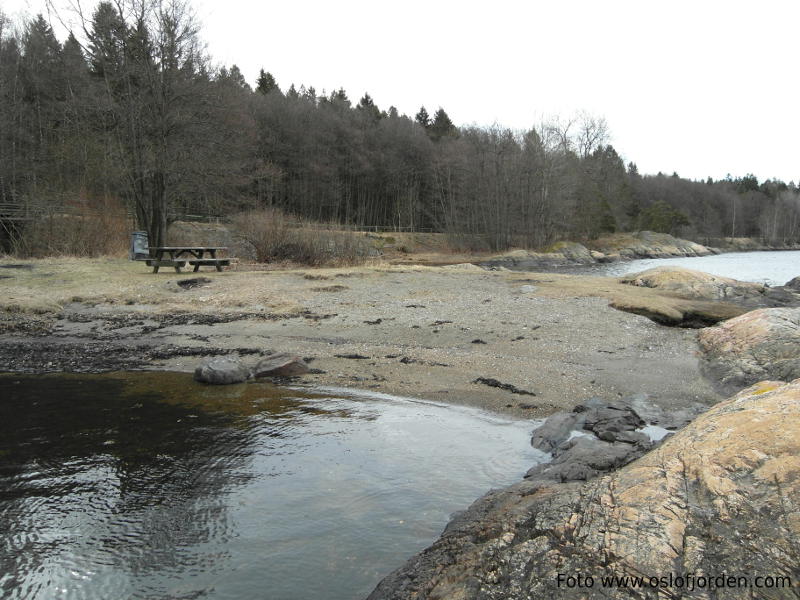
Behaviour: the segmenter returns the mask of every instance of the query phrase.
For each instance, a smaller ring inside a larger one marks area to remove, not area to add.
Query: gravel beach
[[[589,397],[617,398],[641,393],[663,408],[714,403],[720,399],[699,369],[695,330],[659,326],[646,318],[609,308],[609,302],[626,295],[663,302],[653,290],[630,288],[611,278],[486,270],[470,264],[431,267],[379,265],[337,269],[257,271],[241,266],[232,271],[191,274],[147,273],[140,264],[117,260],[63,260],[22,262],[23,267],[3,268],[5,292],[0,322],[0,369],[7,371],[95,371],[138,368],[191,371],[207,356],[235,353],[254,364],[263,353],[288,352],[310,359],[314,372],[294,382],[316,386],[339,386],[473,406],[528,417],[541,417],[570,407]]]

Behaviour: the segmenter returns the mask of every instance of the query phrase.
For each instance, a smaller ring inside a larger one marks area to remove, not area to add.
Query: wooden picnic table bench
[[[217,271],[222,271],[222,267],[230,265],[230,258],[217,258],[217,251],[228,249],[225,247],[203,246],[164,246],[162,247],[150,247],[150,258],[145,259],[147,265],[153,267],[153,273],[158,273],[159,267],[174,267],[176,272],[180,273],[182,268],[188,264],[194,266],[194,272],[198,271],[201,266],[214,266]]]

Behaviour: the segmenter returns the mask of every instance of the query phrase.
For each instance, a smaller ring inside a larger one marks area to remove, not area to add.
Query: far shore
[[[242,264],[227,272],[151,273],[144,265],[120,259],[58,259],[30,261],[2,260],[0,271],[4,293],[0,301],[0,370],[14,372],[89,371],[148,369],[191,371],[210,355],[237,354],[254,364],[260,354],[284,352],[307,358],[316,372],[293,382],[315,386],[338,386],[480,407],[502,413],[537,418],[570,408],[589,397],[618,398],[643,393],[663,408],[713,404],[721,398],[700,371],[694,330],[663,327],[646,318],[610,308],[609,302],[667,302],[671,300],[655,290],[621,285],[615,278],[488,270],[467,263],[438,266],[383,264],[347,268],[265,270]]]

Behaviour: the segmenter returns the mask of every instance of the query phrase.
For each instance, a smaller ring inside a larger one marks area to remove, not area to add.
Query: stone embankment
[[[451,522],[440,539],[383,580],[370,596],[370,600],[443,599],[657,598],[796,598],[800,581],[800,461],[800,379],[790,383],[765,381],[748,388],[710,409],[649,453],[615,472],[588,480],[557,483],[540,472],[513,486],[484,496]],[[629,411],[621,420],[638,423]]]

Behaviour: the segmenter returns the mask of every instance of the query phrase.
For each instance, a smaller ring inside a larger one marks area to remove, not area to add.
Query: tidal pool
[[[189,374],[144,372],[100,375],[0,375],[0,596],[11,599],[55,598],[238,599],[352,599],[364,597],[382,577],[439,536],[451,513],[462,509],[491,488],[511,483],[546,456],[530,447],[529,438],[535,423],[496,416],[472,409],[345,390],[293,390],[260,383],[208,388],[194,383]]]

